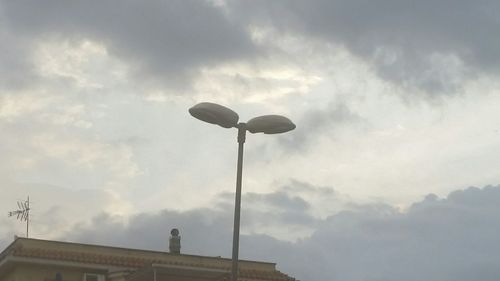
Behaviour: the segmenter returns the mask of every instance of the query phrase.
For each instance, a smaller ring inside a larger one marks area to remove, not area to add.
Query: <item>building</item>
[[[180,254],[180,239],[171,236],[170,252],[152,251],[75,243],[23,238],[16,238],[0,255],[0,281],[210,281],[225,281],[230,279],[231,260],[225,258]],[[294,279],[276,270],[276,264],[256,261],[247,261],[241,260],[239,264],[239,281],[290,281]]]

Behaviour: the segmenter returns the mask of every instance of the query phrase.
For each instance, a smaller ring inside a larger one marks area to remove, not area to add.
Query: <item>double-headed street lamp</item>
[[[237,113],[226,107],[213,103],[204,102],[196,105],[189,109],[190,114],[194,117],[205,122],[218,125],[225,128],[238,128],[238,153],[237,172],[234,219],[233,236],[232,261],[231,281],[237,281],[238,265],[239,240],[240,222],[241,195],[243,156],[243,149],[246,136],[246,131],[253,133],[276,134],[283,133],[293,130],[296,126],[286,117],[278,115],[267,115],[256,117],[245,123],[242,122],[238,123],[239,117]]]

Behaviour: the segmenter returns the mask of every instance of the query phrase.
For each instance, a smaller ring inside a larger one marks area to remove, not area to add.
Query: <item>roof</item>
[[[18,238],[13,242],[0,254],[0,267],[7,258],[12,257],[77,263],[86,265],[107,266],[119,268],[126,268],[135,269],[144,268],[154,264],[158,265],[185,268],[194,268],[210,270],[218,270],[230,272],[231,260],[226,258],[176,254],[171,254],[166,252],[152,251],[104,246],[65,242],[22,238]],[[239,276],[243,279],[252,279],[276,281],[285,281],[294,279],[275,269],[275,264],[271,263],[252,261],[246,261],[242,260],[239,265],[240,271]]]

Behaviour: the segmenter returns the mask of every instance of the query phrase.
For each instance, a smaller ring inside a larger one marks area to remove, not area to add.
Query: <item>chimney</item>
[[[179,230],[175,228],[173,228],[170,233],[171,233],[171,235],[169,241],[169,249],[170,253],[175,254],[180,254],[180,250],[181,246],[180,242],[181,238],[179,235]]]

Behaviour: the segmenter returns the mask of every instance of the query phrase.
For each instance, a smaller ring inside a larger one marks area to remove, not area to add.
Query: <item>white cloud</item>
[[[221,61],[229,61],[255,55],[257,50],[240,25],[229,20],[220,9],[206,1],[171,1],[167,2],[151,1],[143,1],[139,3],[134,1],[88,2],[77,2],[73,3],[59,2],[41,3],[37,1],[28,1],[16,2],[2,1],[2,19],[12,32],[32,37],[36,40],[51,37],[69,39],[73,41],[88,40],[105,46],[109,54],[127,63],[131,72],[129,79],[140,82],[141,86],[150,85],[172,86],[176,84],[182,89],[196,72],[198,67],[217,64]]]
[[[115,200],[106,192],[98,189],[72,190],[62,187],[52,185],[31,183],[8,180],[4,178],[2,182],[2,193],[8,193],[10,196],[2,196],[0,200],[1,212],[6,214],[7,212],[17,209],[16,201],[25,200],[28,194],[31,202],[30,223],[30,237],[43,237],[47,239],[54,239],[72,228],[78,223],[84,222],[106,210],[110,211],[108,207]],[[2,246],[6,246],[5,242],[10,242],[14,234],[21,236],[26,235],[26,226],[25,222],[18,221],[14,218],[9,218],[5,217],[0,218],[4,227],[0,228],[0,233]]]

